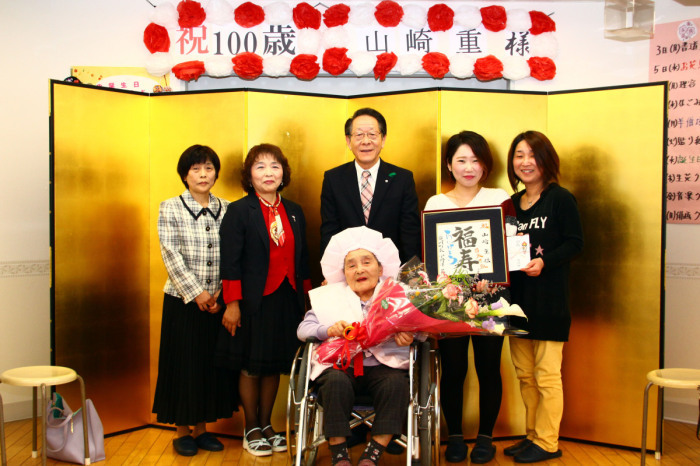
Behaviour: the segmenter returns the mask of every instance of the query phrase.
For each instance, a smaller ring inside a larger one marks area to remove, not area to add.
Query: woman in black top
[[[518,233],[529,235],[532,260],[520,271],[511,274],[511,294],[513,302],[521,305],[528,319],[515,319],[512,324],[529,332],[524,338],[510,338],[511,353],[526,410],[526,426],[527,438],[504,450],[506,455],[514,456],[516,462],[529,463],[560,457],[562,453],[558,448],[559,427],[563,410],[563,393],[561,377],[562,346],[568,339],[571,320],[569,305],[569,263],[583,248],[583,233],[576,200],[570,192],[557,184],[559,172],[559,158],[549,139],[543,134],[535,131],[528,131],[518,135],[511,144],[508,157],[508,174],[510,183],[515,191],[521,182],[525,189],[512,196],[518,222]]]

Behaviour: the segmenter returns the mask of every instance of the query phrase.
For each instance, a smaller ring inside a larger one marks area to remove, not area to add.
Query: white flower
[[[292,24],[293,18],[292,8],[289,4],[282,2],[275,2],[263,7],[265,14],[265,20],[268,24],[275,25],[285,25]]]
[[[263,73],[269,76],[274,77],[278,77],[287,74],[289,70],[291,62],[291,57],[281,55],[277,56],[263,56]]]
[[[225,0],[210,0],[204,9],[206,14],[206,21],[219,25],[225,25],[234,22],[234,8]]]
[[[507,18],[506,29],[510,31],[519,32],[523,32],[529,30],[532,26],[531,18],[528,11],[521,9],[516,9],[512,10],[507,10]]]
[[[525,58],[521,57],[506,57],[502,59],[503,67],[503,77],[509,80],[518,80],[530,76],[530,68]]]
[[[454,19],[455,23],[463,28],[468,29],[472,29],[476,28],[481,24],[482,20],[480,9],[476,7],[470,6],[461,6],[456,9]]]
[[[406,54],[398,57],[397,66],[398,70],[402,76],[406,76],[414,74],[422,69],[422,56],[417,54]]]
[[[358,26],[368,26],[373,25],[376,21],[374,15],[375,9],[375,5],[368,3],[362,3],[352,6],[349,15],[349,23]]]
[[[321,35],[319,31],[311,28],[305,28],[297,31],[297,54],[317,54],[320,47],[321,39]]]
[[[558,44],[554,32],[550,32],[537,35],[530,35],[530,48],[531,56],[546,57],[553,59],[557,56],[558,50]]]
[[[358,76],[366,75],[373,71],[376,61],[376,57],[374,53],[359,51],[356,51],[348,53],[348,57],[352,59],[352,63],[349,65],[349,69]]]
[[[427,14],[426,9],[420,6],[413,4],[408,4],[403,7],[404,14],[401,20],[401,23],[410,28],[417,29],[421,29],[426,25],[427,19]]]
[[[223,57],[219,56],[215,57],[209,58],[204,61],[205,66],[206,74],[213,77],[224,77],[229,76],[233,74],[233,65],[231,59],[228,57]]]
[[[456,78],[462,79],[470,77],[473,75],[474,64],[477,58],[469,54],[454,54],[449,57],[450,61],[450,73]]]
[[[145,67],[148,73],[154,76],[162,76],[170,72],[173,65],[171,54],[167,52],[156,52],[147,56]]]
[[[350,39],[349,35],[347,31],[344,27],[340,26],[328,29],[324,32],[322,38],[323,48],[327,48],[342,47],[348,48],[348,44],[350,43]]]
[[[151,16],[151,21],[168,29],[179,29],[178,20],[179,15],[174,5],[168,2],[163,2],[155,7]]]
[[[491,304],[492,312],[494,312],[496,316],[516,316],[520,317],[527,318],[520,306],[516,304],[509,304],[508,301],[501,297],[497,303]]]

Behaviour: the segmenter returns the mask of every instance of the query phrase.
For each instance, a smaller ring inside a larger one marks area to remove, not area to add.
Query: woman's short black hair
[[[262,155],[270,155],[283,167],[283,174],[282,183],[278,186],[277,191],[281,191],[284,187],[289,185],[291,181],[291,169],[289,165],[288,160],[278,146],[271,144],[264,143],[255,146],[250,149],[246,157],[241,174],[241,183],[242,187],[246,192],[251,193],[256,192],[252,184],[251,171],[253,166]]]
[[[353,121],[357,118],[364,115],[372,117],[378,122],[379,129],[383,137],[386,137],[387,133],[387,124],[385,119],[381,113],[374,109],[370,108],[361,108],[356,111],[351,118],[346,121],[344,129],[346,137],[351,135]]]
[[[543,133],[536,131],[530,130],[519,134],[515,137],[510,147],[508,154],[508,165],[507,169],[509,181],[513,190],[517,192],[517,186],[521,181],[515,173],[513,161],[517,145],[522,141],[526,142],[532,150],[538,167],[542,173],[544,188],[553,182],[558,182],[560,160],[558,155],[551,142]]]
[[[186,179],[189,171],[193,165],[205,163],[209,161],[214,165],[216,175],[216,179],[218,179],[220,168],[220,159],[214,150],[207,146],[201,145],[192,145],[183,152],[179,159],[177,167],[177,171],[184,185],[189,188]]]
[[[445,164],[451,166],[454,155],[461,146],[465,145],[469,146],[477,159],[483,167],[483,173],[480,182],[485,181],[493,168],[493,160],[490,148],[484,137],[477,133],[472,131],[463,131],[454,135],[449,138],[446,145],[444,158]],[[453,181],[456,180],[451,170],[450,175]]]

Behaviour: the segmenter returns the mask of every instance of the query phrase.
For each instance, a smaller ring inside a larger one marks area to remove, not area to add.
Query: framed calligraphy
[[[442,272],[451,275],[461,273],[472,275],[478,274],[480,279],[485,279],[500,285],[509,285],[509,276],[504,224],[505,217],[501,206],[428,211],[422,211],[423,255],[427,272],[432,280]]]

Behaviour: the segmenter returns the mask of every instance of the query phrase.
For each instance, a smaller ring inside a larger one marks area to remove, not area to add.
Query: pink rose
[[[437,275],[436,281],[437,281],[439,285],[444,285],[449,284],[451,283],[451,279],[449,275],[447,275],[444,271]]]
[[[425,284],[430,285],[430,282],[428,274],[426,272],[419,270],[418,273],[423,280]]]
[[[476,301],[472,298],[470,298],[466,304],[465,307],[465,313],[467,314],[470,319],[474,319],[478,313],[478,305]]]
[[[459,286],[452,284],[448,284],[442,289],[442,293],[444,297],[452,301],[457,300],[459,296],[461,293],[461,289]]]

